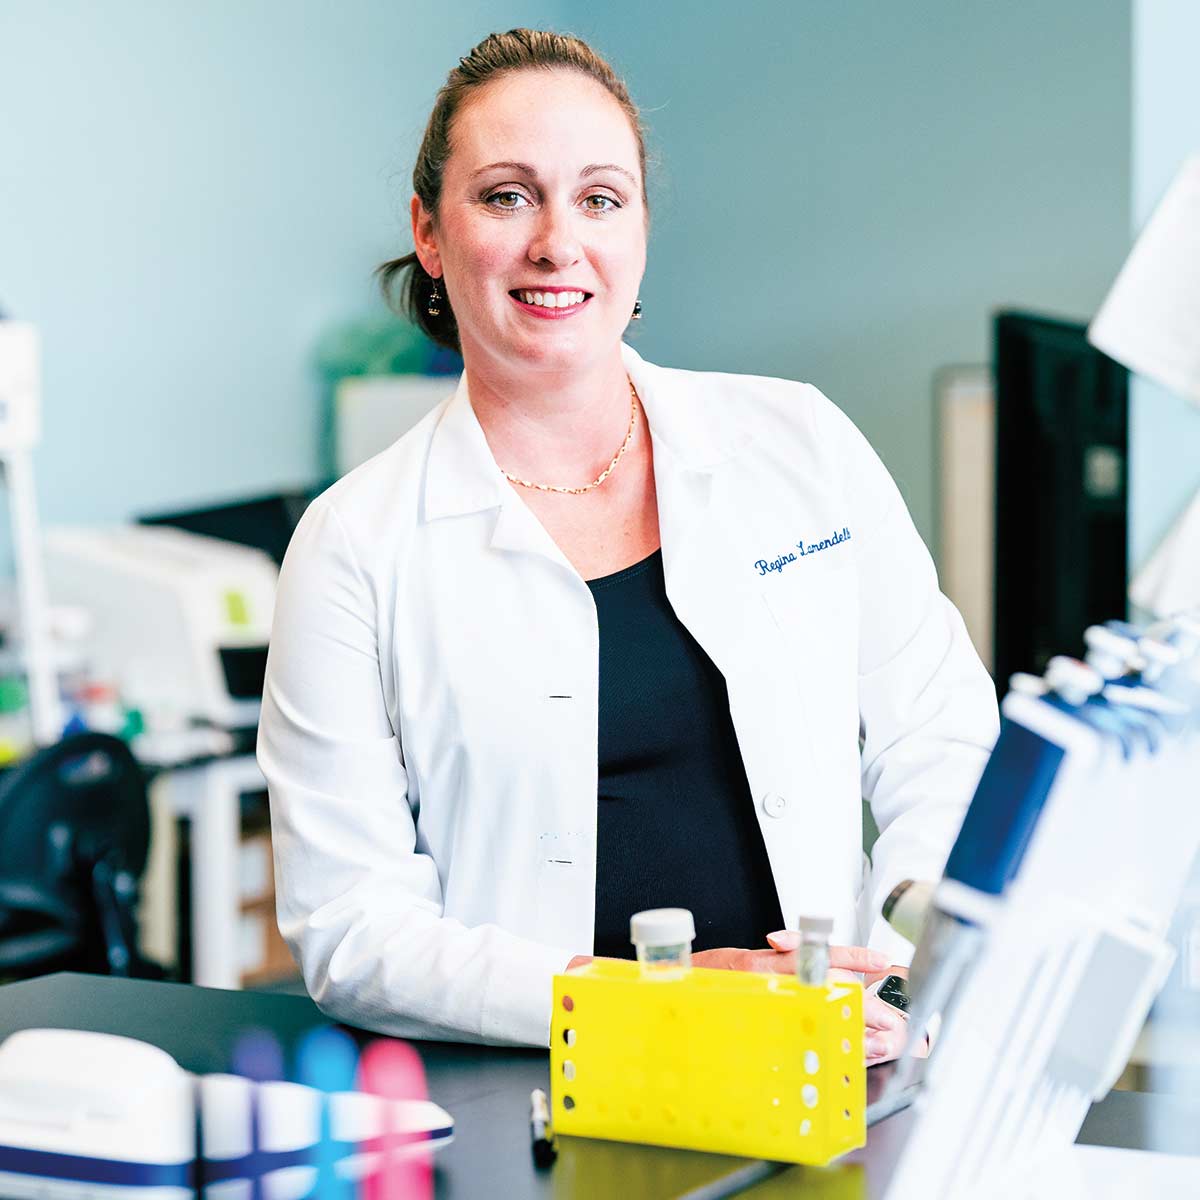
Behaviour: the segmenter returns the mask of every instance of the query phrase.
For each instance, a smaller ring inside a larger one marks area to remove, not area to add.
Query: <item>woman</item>
[[[696,965],[792,971],[785,925],[804,912],[835,917],[835,966],[875,974],[912,951],[878,919],[880,901],[900,878],[936,878],[998,728],[994,693],[885,469],[850,422],[813,387],[783,380],[696,373],[653,366],[622,342],[646,262],[645,146],[637,112],[611,68],[578,39],[518,29],[485,39],[451,74],[432,113],[414,174],[413,254],[384,266],[389,284],[406,273],[409,308],[436,340],[461,349],[466,368],[457,392],[396,444],[336,484],[311,506],[295,535],[281,575],[258,750],[271,790],[280,924],[316,1001],[334,1017],[399,1035],[546,1045],[552,975],[592,954],[626,954],[630,913],[664,903],[692,907],[698,923]],[[872,1062],[899,1050],[901,1023],[879,1002],[868,1007]],[[861,851],[861,795],[869,797],[881,832],[869,876]]]

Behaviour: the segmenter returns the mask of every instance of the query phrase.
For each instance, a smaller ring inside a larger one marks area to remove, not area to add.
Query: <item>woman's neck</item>
[[[506,371],[473,371],[469,360],[465,372],[471,403],[497,463],[510,473],[540,482],[574,484],[587,482],[607,465],[629,430],[632,399],[628,377],[618,351],[615,357],[568,372]]]

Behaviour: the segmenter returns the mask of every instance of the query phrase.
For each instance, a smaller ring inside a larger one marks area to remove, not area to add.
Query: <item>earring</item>
[[[441,315],[441,310],[438,303],[441,298],[438,288],[438,280],[436,277],[432,279],[432,290],[427,303],[427,312],[429,316],[434,317]]]
[[[642,318],[642,304],[639,298],[637,299],[633,308],[632,315],[632,319],[637,320]]]

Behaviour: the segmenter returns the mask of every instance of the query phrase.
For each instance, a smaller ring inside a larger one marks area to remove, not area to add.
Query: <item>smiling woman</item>
[[[812,386],[784,380],[667,369],[644,361],[622,338],[637,306],[647,252],[646,156],[639,114],[612,68],[576,37],[522,29],[489,36],[456,66],[438,95],[414,170],[413,252],[382,266],[383,283],[438,342],[461,349],[466,367],[456,393],[389,449],[341,480],[308,508],[280,574],[258,749],[271,792],[280,923],[314,997],[332,1016],[393,1034],[546,1045],[553,973],[592,954],[630,957],[629,916],[644,908],[684,906],[695,915],[697,966],[791,972],[796,954],[784,925],[802,913],[833,918],[833,967],[873,975],[912,954],[879,917],[880,904],[900,879],[937,877],[998,727],[994,692],[884,466],[849,421]],[[867,998],[870,1059],[894,1055],[905,1034],[887,1004]],[[872,870],[863,869],[861,798],[868,797],[881,832]],[[761,554],[789,546],[786,572]]]
[[[623,115],[618,141],[624,153],[632,149],[631,162],[586,163],[579,168],[577,182],[583,186],[582,207],[601,217],[628,207],[631,198],[638,200],[644,233],[648,226],[645,137],[639,114],[625,86],[610,65],[580,40],[542,31],[516,30],[484,39],[458,66],[439,92],[419,150],[413,175],[414,207],[427,220],[438,214],[444,192],[458,185],[479,191],[478,202],[499,212],[516,212],[535,205],[538,187],[548,182],[538,178],[536,162],[549,148],[543,142],[533,162],[514,159],[468,165],[460,155],[461,170],[446,178],[446,167],[452,158],[451,133],[457,117],[485,85],[514,80],[517,72],[533,72],[532,82],[527,76],[516,100],[532,95],[534,102],[565,113],[564,132],[570,135],[570,108],[559,90],[564,83],[575,86],[586,80],[607,94]],[[378,271],[384,288],[436,342],[461,351],[453,301],[431,315],[429,300],[441,275],[436,266],[430,274],[420,253],[409,253],[383,264]],[[544,298],[570,290],[563,286],[534,279],[526,295],[513,297],[544,310],[551,307]],[[487,129],[473,143],[486,153],[494,144]],[[457,148],[463,150],[464,129],[459,126]],[[519,110],[510,116],[520,123]],[[541,294],[541,302],[529,298]]]

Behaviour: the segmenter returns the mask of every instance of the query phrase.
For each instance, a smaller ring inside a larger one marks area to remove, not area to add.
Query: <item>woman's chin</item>
[[[594,337],[582,338],[562,331],[548,336],[525,337],[520,340],[518,352],[523,362],[530,367],[546,371],[567,371],[576,370],[595,358],[602,348]]]
[[[509,368],[516,367],[533,372],[569,375],[578,373],[608,354],[619,354],[620,339],[616,335],[606,338],[598,336],[595,330],[577,331],[565,328],[565,322],[548,322],[536,330],[507,328],[486,339],[464,338],[464,356],[471,360],[500,362],[507,361]],[[479,351],[478,356],[472,353],[472,346]]]

